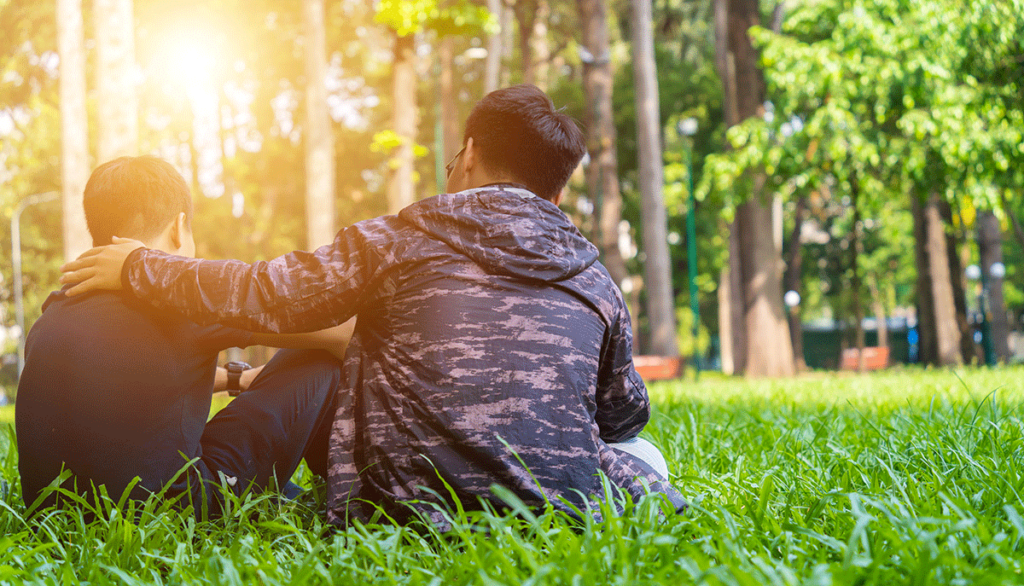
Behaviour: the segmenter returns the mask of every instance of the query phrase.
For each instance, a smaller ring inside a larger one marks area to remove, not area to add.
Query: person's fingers
[[[72,287],[65,292],[65,296],[72,297],[86,293],[96,288],[92,286],[92,281],[88,280]]]
[[[101,246],[92,248],[82,253],[78,256],[78,260],[84,259],[98,255],[104,252],[107,248],[107,246]]]
[[[94,289],[98,287],[97,279],[94,277],[95,271],[90,269],[87,269],[73,273],[69,273],[60,279],[63,284],[71,284],[74,285],[64,293],[71,298]]]
[[[96,274],[96,269],[93,267],[84,267],[77,270],[66,272],[60,277],[59,282],[62,284],[77,284],[90,278]]]
[[[60,271],[66,274],[72,272],[78,271],[82,269],[94,266],[96,262],[96,258],[92,257],[86,258],[80,258],[77,259],[64,264],[60,267]]]
[[[115,244],[131,244],[136,245],[139,247],[145,246],[143,242],[134,239],[118,237],[119,236],[114,236],[111,241]]]

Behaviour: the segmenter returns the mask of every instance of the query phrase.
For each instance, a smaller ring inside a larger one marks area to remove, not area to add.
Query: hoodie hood
[[[598,250],[587,240],[556,205],[524,189],[501,186],[489,186],[451,194],[442,194],[413,204],[400,211],[399,217],[432,238],[442,241],[471,259],[491,274],[551,282],[563,280],[577,275],[598,260]]]

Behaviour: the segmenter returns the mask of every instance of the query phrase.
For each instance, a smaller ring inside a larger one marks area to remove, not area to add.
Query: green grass
[[[1024,584],[1024,424],[1024,368],[994,370],[896,372],[864,376],[813,376],[796,380],[752,382],[716,378],[651,385],[656,413],[645,435],[664,449],[675,482],[692,500],[693,508],[683,516],[660,518],[653,499],[617,515],[605,508],[604,521],[578,526],[554,514],[453,513],[454,531],[443,537],[424,531],[373,524],[333,534],[322,526],[322,502],[311,497],[297,504],[281,504],[265,497],[236,502],[234,512],[218,522],[199,523],[151,502],[139,517],[104,507],[98,520],[86,525],[77,512],[49,512],[34,531],[25,521],[16,479],[16,455],[0,433],[0,470],[9,485],[0,498],[0,583],[305,584],[357,583],[452,584]]]

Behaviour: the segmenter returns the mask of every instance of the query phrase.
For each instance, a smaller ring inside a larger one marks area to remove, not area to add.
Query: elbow
[[[601,426],[599,421],[600,435],[601,439],[608,443],[618,443],[636,437],[642,431],[649,421],[651,412],[649,402],[645,401],[626,417],[614,421],[610,421]]]

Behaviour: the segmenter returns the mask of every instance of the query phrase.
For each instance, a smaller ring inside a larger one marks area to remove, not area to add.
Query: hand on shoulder
[[[95,290],[110,290],[114,291],[122,289],[121,276],[123,266],[128,256],[135,250],[145,246],[142,242],[130,239],[114,237],[113,244],[93,248],[85,252],[75,260],[64,264],[60,269],[63,274],[59,283],[75,285],[65,293],[69,296],[74,296]]]

